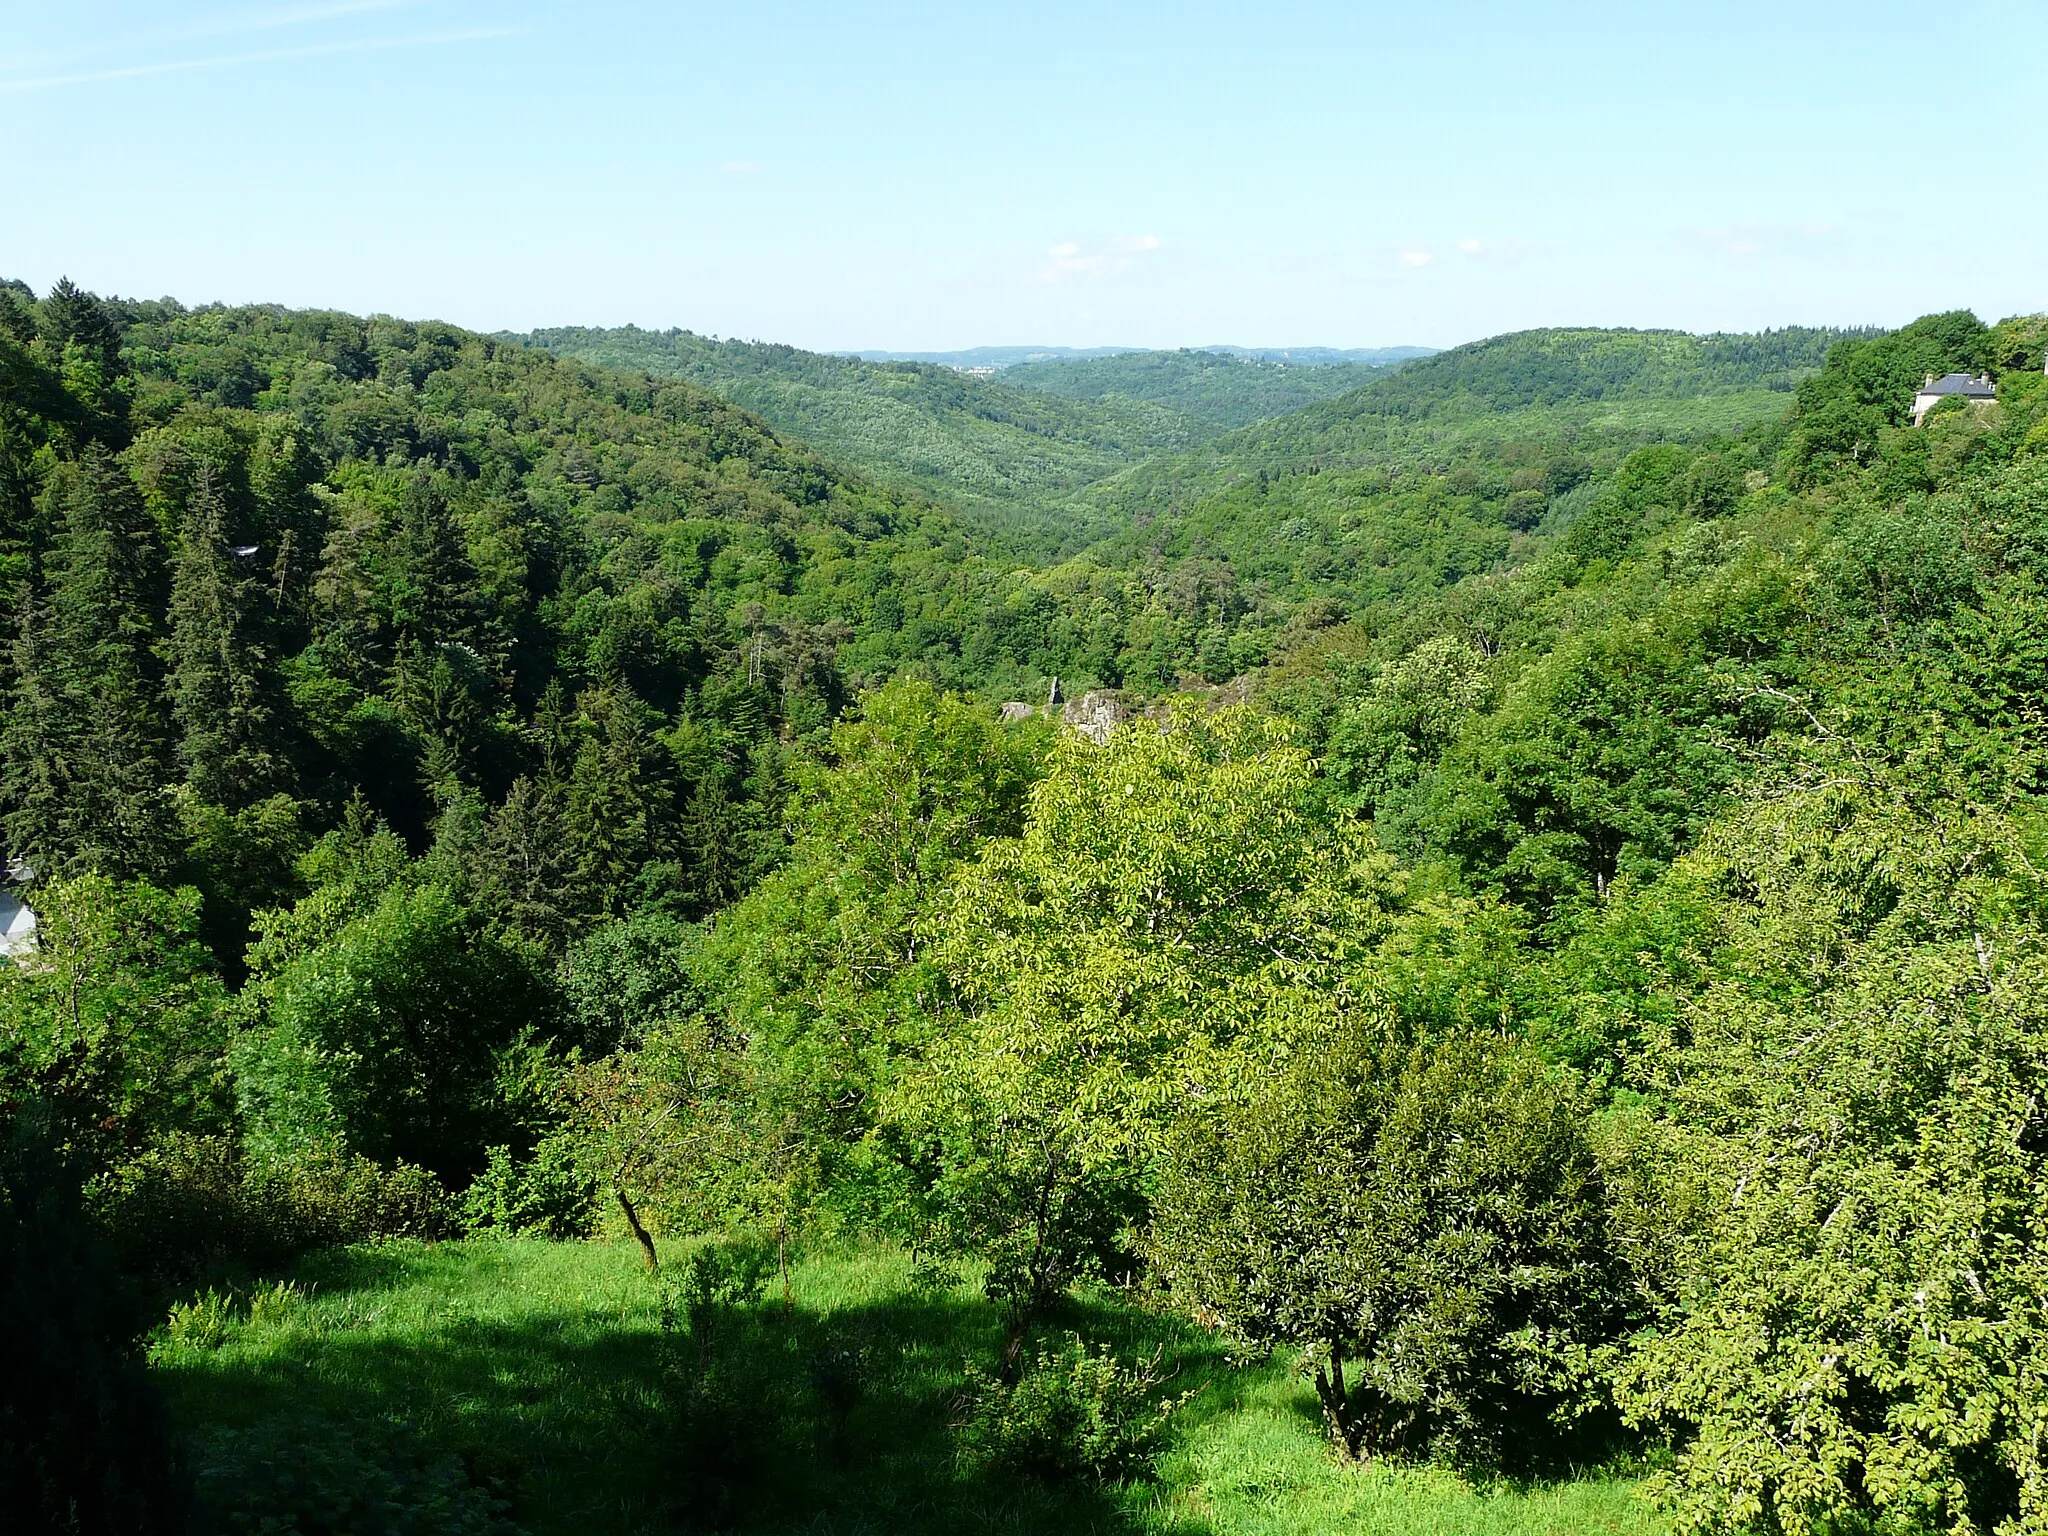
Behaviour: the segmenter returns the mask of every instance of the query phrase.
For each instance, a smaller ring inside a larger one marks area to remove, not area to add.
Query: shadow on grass
[[[219,1351],[169,1354],[160,1363],[179,1422],[194,1435],[199,1460],[230,1431],[268,1434],[272,1461],[292,1459],[276,1437],[407,1436],[422,1455],[456,1461],[469,1485],[492,1489],[533,1536],[702,1530],[845,1532],[1123,1532],[1159,1528],[1150,1487],[1043,1483],[966,1471],[953,1453],[963,1362],[994,1360],[1000,1328],[990,1306],[962,1292],[804,1297],[788,1309],[778,1296],[721,1311],[694,1332],[662,1324],[656,1283],[614,1273],[593,1297],[538,1304],[514,1316],[468,1315],[422,1279],[481,1267],[493,1285],[520,1285],[519,1255],[374,1249],[319,1256],[298,1271],[319,1304],[261,1330],[252,1325]],[[1076,1303],[1047,1323],[1134,1354],[1158,1351],[1183,1388],[1218,1377],[1219,1351],[1187,1330],[1106,1301]]]
[[[1525,1495],[1583,1480],[1641,1476],[1651,1447],[1644,1435],[1627,1427],[1611,1404],[1595,1406],[1581,1412],[1553,1415],[1542,1401],[1502,1408],[1498,1416],[1454,1434],[1423,1420],[1408,1440],[1395,1446],[1369,1444],[1359,1464],[1411,1470],[1434,1466],[1451,1472],[1470,1487]],[[1341,1455],[1325,1409],[1304,1381],[1302,1390],[1286,1398],[1286,1413],[1297,1425],[1325,1443],[1334,1458]]]

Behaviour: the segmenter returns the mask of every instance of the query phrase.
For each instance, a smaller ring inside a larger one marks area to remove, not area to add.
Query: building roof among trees
[[[1942,396],[1958,394],[1973,398],[1996,398],[1996,388],[1986,375],[1974,376],[1959,372],[1951,372],[1936,378],[1930,375],[1919,391],[1921,395],[1933,395]]]

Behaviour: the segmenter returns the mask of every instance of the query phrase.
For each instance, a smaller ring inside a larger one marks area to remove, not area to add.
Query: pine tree
[[[491,683],[474,654],[459,645],[423,645],[408,637],[399,644],[388,690],[404,720],[423,745],[423,780],[431,793],[439,797],[452,784],[473,779],[477,747],[488,726]]]
[[[98,299],[62,278],[38,308],[42,340],[53,361],[59,361],[64,391],[87,418],[81,425],[96,439],[126,441],[128,397],[124,385],[119,326]]]
[[[397,525],[386,547],[384,562],[392,624],[402,636],[420,642],[470,639],[474,627],[477,578],[442,489],[432,477],[421,472],[407,484]]]
[[[684,818],[683,839],[689,858],[691,899],[700,910],[710,913],[733,899],[741,890],[750,860],[750,833],[744,804],[735,804],[727,792],[721,765],[705,776],[694,789]]]
[[[577,750],[574,706],[567,689],[559,676],[551,677],[543,690],[535,712],[533,735],[539,753],[542,784],[558,792],[572,770]]]
[[[118,327],[99,300],[92,294],[75,286],[66,276],[59,278],[39,307],[40,330],[53,353],[61,354],[67,347],[76,346],[110,375],[118,368],[120,339]]]
[[[578,892],[585,910],[617,911],[633,878],[655,852],[666,813],[666,786],[651,775],[640,703],[624,683],[616,683],[585,700],[585,713],[594,717],[598,732],[583,742],[568,785],[565,833],[575,857]]]
[[[389,654],[377,618],[375,585],[367,563],[376,519],[373,511],[351,500],[344,500],[329,523],[312,585],[311,600],[315,650],[324,669],[366,691],[374,686]]]
[[[24,583],[15,598],[17,624],[12,653],[13,684],[4,719],[0,719],[0,789],[4,789],[6,849],[12,854],[24,858],[40,873],[58,868],[74,840],[69,811],[74,801],[67,791],[79,748],[82,722],[69,707],[48,651],[46,604]]]
[[[478,791],[451,781],[445,783],[438,797],[439,812],[434,825],[434,841],[419,867],[425,880],[441,886],[464,905],[474,906],[489,880],[490,851],[488,847],[489,813]]]
[[[483,885],[486,899],[503,919],[524,935],[554,944],[564,942],[571,928],[576,904],[576,868],[565,835],[562,787],[523,776],[516,780],[492,818],[486,839],[487,861]]]
[[[278,762],[271,748],[274,720],[264,684],[262,650],[251,642],[254,585],[235,568],[225,540],[226,506],[210,471],[202,467],[184,516],[171,600],[171,707],[180,733],[178,755],[194,793],[209,803],[237,807],[257,800],[274,779]]]
[[[52,565],[49,602],[24,606],[17,624],[15,710],[6,730],[6,793],[9,835],[45,876],[89,870],[118,875],[157,874],[169,866],[173,837],[164,781],[164,728],[159,708],[160,682],[154,650],[162,602],[163,562],[157,531],[132,481],[118,463],[95,444],[53,481],[52,492],[63,512],[63,528]]]

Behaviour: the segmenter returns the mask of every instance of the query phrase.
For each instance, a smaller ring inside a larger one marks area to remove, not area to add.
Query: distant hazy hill
[[[853,470],[948,500],[1003,534],[1023,553],[1076,547],[1104,530],[1074,522],[1079,492],[1158,453],[1185,450],[1213,435],[1348,389],[1370,372],[1363,367],[1267,363],[1220,352],[1136,353],[1021,364],[994,378],[972,377],[957,366],[815,353],[783,345],[714,340],[682,330],[594,329],[569,327],[501,337],[588,362],[689,381],[760,415],[777,430],[801,438]]]
[[[1865,332],[1792,328],[1755,335],[1568,329],[1524,331],[1462,346],[1366,379],[1351,391],[1135,466],[1084,491],[1075,524],[1116,529],[1091,554],[1110,566],[1204,557],[1272,590],[1324,591],[1352,610],[1442,584],[1511,557],[1515,538],[1569,517],[1590,484],[1635,447],[1658,441],[1696,442],[1782,417],[1800,380],[1818,370],[1833,343]]]
[[[1358,365],[1384,367],[1434,355],[1441,349],[1418,346],[1343,349],[1322,347],[1260,347],[1250,348],[1221,344],[1205,347],[1198,350],[1265,361],[1315,366]]]
[[[867,349],[845,354],[870,361],[925,363],[956,368],[1007,368],[1026,363],[1101,359],[1143,349],[1118,347],[1074,348],[1051,346],[986,346],[954,351],[901,352]]]
[[[1003,385],[1088,401],[1125,399],[1173,408],[1212,434],[1292,411],[1357,387],[1374,372],[1372,365],[1265,361],[1246,353],[1185,349],[1177,351],[1133,352],[1097,359],[1022,363],[1001,373]]]
[[[782,345],[714,340],[689,332],[569,327],[503,337],[594,364],[630,368],[656,377],[685,379],[753,411],[779,431],[799,437],[848,467],[893,484],[913,486],[958,505],[1026,550],[1043,551],[1075,543],[1078,536],[1054,513],[1083,488],[1156,452],[1191,446],[1202,434],[1192,419],[1165,407],[1127,398],[1078,401],[1040,391],[1017,390],[943,366],[821,354]]]
[[[1864,331],[1795,327],[1755,334],[1691,335],[1683,332],[1552,328],[1512,333],[1441,352],[1391,371],[1372,371],[1352,390],[1143,463],[1089,490],[1093,518],[1116,522],[1137,509],[1190,505],[1260,471],[1446,461],[1478,445],[1517,437],[1554,438],[1567,431],[1619,444],[1732,430],[1782,413],[1797,382],[1820,367],[1831,344]]]
[[[892,352],[866,349],[850,354],[872,361],[925,362],[960,368],[981,367],[1004,369],[1035,363],[1086,361],[1143,353],[1150,349],[1117,347],[1073,348],[1049,346],[993,346],[946,352]],[[1412,346],[1346,349],[1323,347],[1248,347],[1216,343],[1191,350],[1259,360],[1324,366],[1343,365],[1384,366],[1434,354],[1436,349]]]

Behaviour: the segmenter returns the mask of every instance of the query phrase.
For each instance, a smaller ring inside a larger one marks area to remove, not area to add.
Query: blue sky
[[[0,274],[188,302],[270,300],[504,327],[633,322],[829,347],[942,348],[994,343],[1440,345],[1542,323],[1749,329],[1784,323],[1900,322],[1929,309],[1970,306],[1989,318],[2048,307],[2048,130],[2042,119],[2048,0],[1834,5],[1140,4],[535,3],[531,0],[0,1]]]

